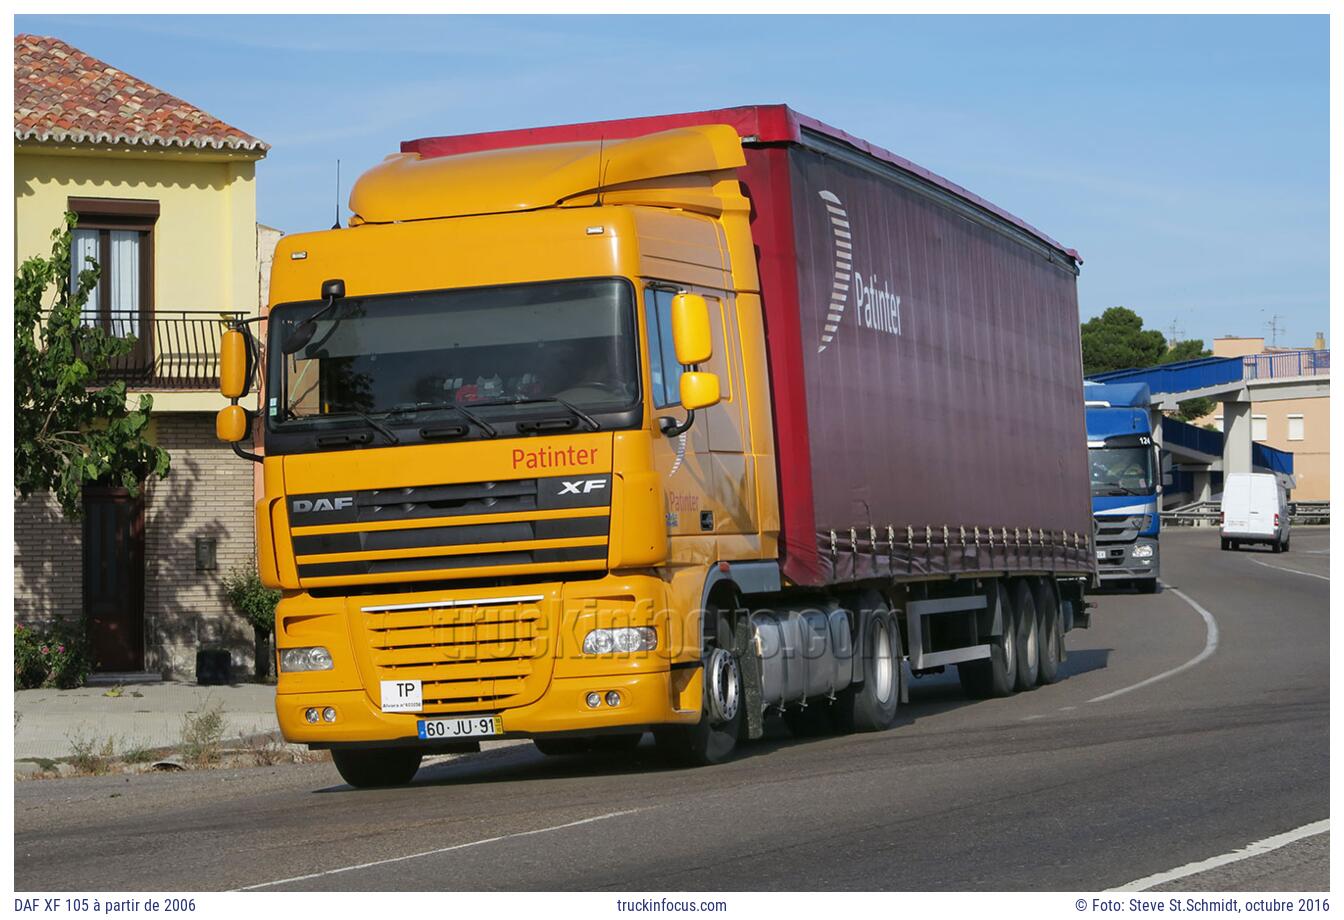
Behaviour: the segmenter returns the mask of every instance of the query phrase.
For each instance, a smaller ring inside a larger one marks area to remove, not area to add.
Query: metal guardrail
[[[1208,500],[1190,503],[1176,508],[1162,511],[1160,516],[1163,524],[1178,526],[1193,526],[1201,523],[1215,526],[1221,523],[1221,505],[1219,501]],[[1330,503],[1326,501],[1290,501],[1289,506],[1290,521],[1294,524],[1328,524],[1330,517]]]
[[[222,310],[218,311],[104,311],[86,315],[86,324],[100,326],[112,336],[136,338],[132,351],[113,360],[98,381],[124,380],[130,388],[156,390],[210,390],[218,387],[220,337],[228,319],[244,317],[243,311]]]

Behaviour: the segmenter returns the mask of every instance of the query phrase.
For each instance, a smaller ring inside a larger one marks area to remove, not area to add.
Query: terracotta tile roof
[[[225,123],[190,104],[54,38],[19,33],[15,38],[15,139],[28,140],[257,151],[264,154],[270,145]]]

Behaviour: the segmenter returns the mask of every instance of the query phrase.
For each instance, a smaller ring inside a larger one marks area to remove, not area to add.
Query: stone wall
[[[16,621],[30,625],[60,617],[78,620],[82,615],[82,523],[66,521],[51,493],[41,492],[24,499],[14,498],[14,608]]]
[[[155,439],[172,457],[170,476],[150,486],[146,506],[146,606],[147,668],[182,677],[194,676],[196,650],[210,645],[230,648],[236,676],[251,672],[253,658],[253,633],[250,626],[229,607],[220,582],[232,567],[250,564],[254,561],[253,464],[238,458],[229,447],[215,440],[212,415],[183,413],[158,416],[155,421]],[[196,548],[199,540],[215,540],[215,570],[197,571]]]

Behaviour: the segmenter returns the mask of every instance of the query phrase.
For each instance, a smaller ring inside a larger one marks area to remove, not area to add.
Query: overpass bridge
[[[1192,501],[1207,500],[1210,496],[1210,476],[1214,472],[1272,471],[1292,487],[1292,454],[1252,441],[1252,403],[1329,396],[1330,351],[1324,348],[1224,358],[1210,357],[1140,369],[1129,369],[1088,376],[1088,380],[1099,383],[1147,383],[1150,389],[1154,436],[1171,459],[1175,469],[1193,474]],[[1174,411],[1182,401],[1209,397],[1223,404],[1224,431],[1221,435],[1160,415],[1163,410]]]

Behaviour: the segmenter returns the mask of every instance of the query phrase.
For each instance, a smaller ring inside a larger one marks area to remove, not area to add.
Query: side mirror
[[[712,342],[708,303],[704,297],[694,294],[681,293],[674,296],[671,306],[672,333],[678,362],[683,365],[693,366],[708,361],[712,354]]]
[[[242,406],[235,404],[222,408],[217,415],[216,422],[216,436],[218,440],[227,443],[236,444],[246,437],[248,429],[248,422],[246,413]]]
[[[220,354],[220,379],[219,388],[222,395],[230,399],[240,398],[246,394],[248,387],[249,365],[248,344],[244,334],[241,330],[234,328],[226,331],[221,335]]]
[[[682,373],[680,380],[680,399],[682,407],[691,411],[716,405],[721,399],[719,379],[716,374],[709,372],[690,371]]]

